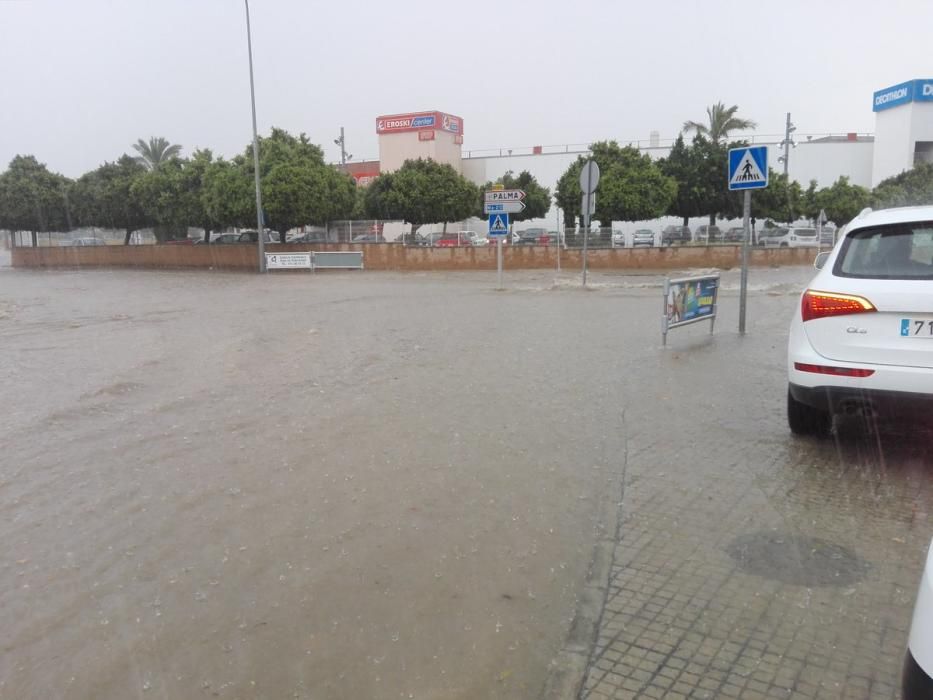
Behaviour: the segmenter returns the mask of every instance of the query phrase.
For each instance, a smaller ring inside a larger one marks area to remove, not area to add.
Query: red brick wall
[[[12,264],[16,267],[78,267],[199,268],[256,270],[258,265],[256,246],[244,245],[166,245],[18,248],[12,250]],[[363,250],[366,270],[428,271],[435,270],[494,270],[496,266],[496,247],[430,248],[406,247],[399,244],[270,244],[265,247],[268,252],[302,252],[312,250]],[[589,251],[588,264],[591,269],[638,269],[653,270],[699,268],[730,268],[739,266],[741,249],[737,246],[690,247],[623,249],[595,249]],[[538,246],[504,247],[504,268],[509,269],[546,269],[556,267],[557,248]],[[811,264],[816,254],[815,249],[753,249],[749,258],[752,266]],[[561,250],[561,265],[568,269],[579,269],[581,265],[581,250]]]

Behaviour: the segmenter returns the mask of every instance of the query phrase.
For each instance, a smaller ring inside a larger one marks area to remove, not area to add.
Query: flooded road
[[[495,274],[359,274],[252,276],[238,274],[112,271],[36,272],[0,269],[0,409],[0,525],[5,549],[0,565],[0,697],[5,698],[413,698],[538,697],[571,628],[596,543],[625,533],[657,533],[616,557],[613,573],[655,570],[664,562],[638,560],[638,553],[694,562],[716,532],[716,552],[731,562],[727,547],[740,535],[768,530],[774,523],[820,522],[806,533],[848,547],[872,566],[862,577],[897,576],[896,617],[909,607],[922,552],[899,548],[881,560],[836,530],[870,528],[877,543],[921,544],[930,533],[924,457],[911,450],[907,469],[917,500],[909,535],[899,509],[905,488],[865,471],[855,449],[791,440],[783,423],[785,326],[810,269],[754,271],[748,338],[735,335],[736,273],[727,273],[716,336],[702,324],[672,332],[667,350],[660,349],[660,277],[595,273],[591,290],[578,289],[578,278],[538,271],[507,274],[509,291],[495,292]],[[812,491],[850,463],[873,497],[853,500],[851,490],[830,496],[836,509],[812,515],[832,490]],[[731,521],[720,497],[750,494]],[[803,454],[836,470],[799,470]],[[766,585],[744,584],[753,598]]]

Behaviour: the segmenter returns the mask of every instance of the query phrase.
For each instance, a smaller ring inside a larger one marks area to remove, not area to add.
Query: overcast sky
[[[873,131],[872,91],[913,78],[933,77],[933,58],[928,37],[933,24],[931,0],[818,0],[781,2],[577,0],[422,2],[371,1],[251,0],[259,129],[266,133],[272,125],[307,134],[335,161],[339,152],[332,142],[344,125],[349,150],[356,158],[377,158],[376,115],[436,109],[464,117],[465,149],[645,139],[656,129],[664,139],[675,136],[684,119],[702,119],[706,105],[718,100],[739,105],[741,114],[758,121],[760,134],[780,132],[788,110],[802,133]],[[52,169],[73,177],[121,154],[139,137],[164,136],[184,148],[209,147],[222,156],[240,151],[252,138],[243,0],[0,0],[0,168],[18,153],[32,153]]]

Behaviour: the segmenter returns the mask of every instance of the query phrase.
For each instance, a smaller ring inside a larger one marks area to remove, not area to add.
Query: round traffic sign
[[[580,183],[581,189],[584,194],[591,194],[596,191],[600,176],[600,171],[597,163],[593,160],[589,160],[584,164],[580,174]]]

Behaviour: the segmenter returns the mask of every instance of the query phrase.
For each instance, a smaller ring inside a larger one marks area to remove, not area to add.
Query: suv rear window
[[[843,277],[875,279],[933,280],[933,222],[919,222],[875,227],[856,231],[845,238],[833,270],[834,275]]]

